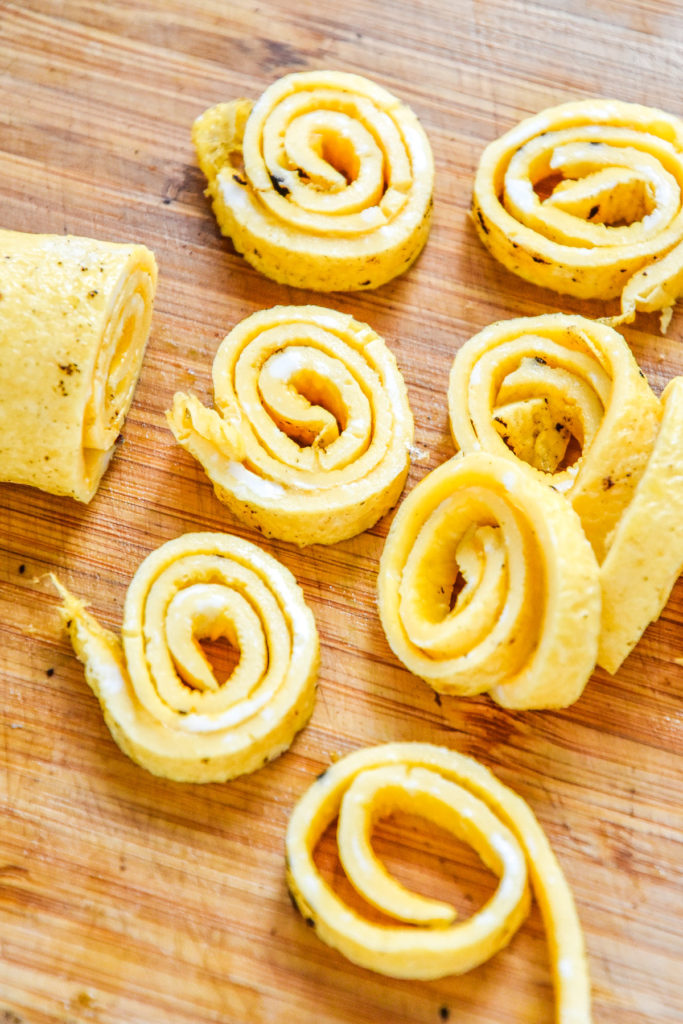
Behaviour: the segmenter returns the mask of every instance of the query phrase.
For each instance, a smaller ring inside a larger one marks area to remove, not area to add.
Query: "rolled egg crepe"
[[[463,344],[454,359],[449,382],[449,415],[454,444],[464,453],[486,452],[528,466],[537,478],[565,496],[578,514],[599,565],[603,609],[597,663],[614,674],[637,642],[648,624],[659,617],[683,568],[683,377],[671,379],[660,399],[654,394],[622,335],[609,326],[575,315],[551,314],[492,323]]]
[[[121,636],[103,628],[80,600],[52,577],[62,599],[60,611],[75,653],[84,666],[86,680],[98,699],[111,734],[122,751],[150,773],[179,781],[197,783],[223,781],[255,770],[287,749],[313,711],[319,660],[319,639],[313,615],[293,575],[275,558],[249,542],[227,534],[203,532],[184,534],[154,549],[138,567],[126,595]],[[226,679],[221,680],[202,644],[223,639],[236,651],[239,660]]]
[[[547,937],[556,1003],[556,1024],[591,1024],[591,994],[585,943],[572,892],[547,838],[529,805],[476,760],[444,747],[419,742],[396,742],[354,751],[330,766],[304,793],[291,814],[286,837],[287,881],[294,903],[321,939],[353,962],[384,975],[407,979],[432,979],[465,972],[485,962],[507,944],[527,916],[532,890],[541,911]],[[410,890],[389,872],[371,844],[375,822],[395,811],[418,815],[475,849],[486,866],[500,879],[495,892],[482,908],[458,921],[454,906]],[[335,819],[340,871],[322,873],[314,852],[321,837]],[[357,895],[384,915],[381,923],[362,912],[360,900],[349,901],[337,880],[343,873]]]
[[[480,239],[496,259],[525,280],[578,298],[620,299],[621,313],[610,320],[612,326],[633,321],[638,311],[661,313],[662,330],[666,330],[675,303],[683,291],[683,120],[656,108],[597,98],[562,104],[526,119],[487,146],[481,158],[473,186],[472,217]]]
[[[67,495],[85,503],[91,500],[108,465],[135,391],[149,332],[157,274],[154,254],[142,245],[104,242],[82,237],[28,234],[0,229],[0,480],[31,485],[55,494]]]
[[[256,269],[279,283],[322,291],[376,288],[405,271],[418,256],[427,239],[431,222],[434,167],[430,143],[416,115],[395,96],[363,76],[332,71],[311,71],[287,75],[273,83],[256,102],[242,98],[212,106],[194,122],[192,135],[200,166],[208,181],[207,191],[221,231]]]
[[[391,525],[381,557],[378,575],[378,604],[380,617],[389,645],[404,665],[439,692],[456,696],[469,696],[486,692],[501,706],[518,709],[566,707],[579,698],[596,663],[601,605],[598,564],[575,512],[563,496],[537,479],[530,466],[482,451],[458,455],[423,477],[403,501]]]
[[[221,343],[212,366],[216,409],[206,408],[195,395],[178,392],[166,417],[177,441],[204,466],[218,497],[235,515],[264,534],[304,546],[316,543],[333,544],[369,529],[398,501],[408,472],[413,423],[406,387],[392,351],[370,326],[337,311],[315,306],[279,306],[256,312],[235,326]]]
[[[614,529],[629,502],[648,461],[658,431],[661,414],[660,403],[644,377],[624,337],[610,326],[576,315],[550,314],[494,322],[465,342],[456,355],[450,372],[448,398],[451,432],[456,447],[465,452],[486,451],[531,466],[536,476],[566,496],[577,512],[600,563],[604,559]]]

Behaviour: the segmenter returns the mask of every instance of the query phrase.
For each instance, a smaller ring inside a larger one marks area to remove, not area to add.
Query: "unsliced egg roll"
[[[85,502],[91,501],[110,459],[134,394],[149,333],[157,274],[154,254],[142,245],[104,242],[84,237],[29,234],[0,230],[0,480],[30,485]]]

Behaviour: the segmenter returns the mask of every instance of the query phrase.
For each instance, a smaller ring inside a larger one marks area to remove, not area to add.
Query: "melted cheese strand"
[[[292,574],[274,558],[248,542],[224,533],[189,533],[164,544],[145,559],[134,576],[126,597],[121,639],[101,627],[80,601],[55,580],[62,597],[62,614],[76,655],[83,662],[87,681],[100,702],[109,729],[120,748],[138,764],[155,774],[186,782],[223,781],[254,770],[286,750],[312,713],[319,657],[319,641],[313,617]],[[239,649],[239,661],[231,676],[221,686],[199,643],[222,637]]]
[[[398,500],[408,471],[413,424],[404,383],[392,352],[371,328],[344,314],[317,306],[284,306],[257,312],[238,324],[222,342],[212,367],[217,410],[206,409],[195,396],[177,393],[167,420],[178,442],[202,463],[218,495],[239,518],[270,536],[300,544],[334,543],[360,533],[376,523]]]
[[[108,465],[133,397],[149,332],[157,275],[154,255],[142,245],[125,245],[72,236],[36,235],[0,230],[0,479],[33,486],[85,502],[91,500]]]
[[[236,249],[259,271],[280,283],[323,291],[375,288],[405,271],[416,258],[426,242],[431,220],[434,168],[429,140],[413,112],[388,92],[360,75],[314,70],[288,75],[271,84],[256,103],[240,99],[210,108],[193,125],[193,139],[221,231],[231,238]]]
[[[546,927],[556,996],[557,1024],[591,1024],[590,991],[584,941],[571,892],[545,835],[528,805],[477,761],[442,747],[424,743],[392,743],[351,753],[328,768],[300,799],[290,817],[286,841],[287,881],[295,903],[321,939],[359,965],[396,978],[430,979],[464,972],[486,961],[505,945],[526,916],[529,907],[528,872]],[[463,922],[454,922],[455,912],[449,905],[412,894],[389,876],[369,845],[374,820],[399,809],[422,815],[472,845],[500,881],[496,892],[483,908]],[[338,814],[338,853],[352,883],[372,904],[395,918],[397,923],[374,924],[346,903],[322,877],[314,860],[315,847],[326,828]]]

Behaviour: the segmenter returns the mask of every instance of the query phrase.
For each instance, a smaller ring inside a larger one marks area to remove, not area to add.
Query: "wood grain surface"
[[[0,611],[3,628],[0,701],[0,1024],[314,1024],[532,1023],[554,1018],[543,924],[536,907],[508,948],[469,975],[425,983],[390,980],[354,966],[323,944],[289,903],[284,879],[283,842],[289,811],[330,759],[362,746],[394,739],[434,741],[477,757],[532,805],[566,871],[585,931],[598,1024],[672,1023],[683,1019],[682,758],[683,582],[615,678],[596,670],[579,702],[563,712],[507,712],[485,698],[435,700],[432,690],[401,667],[387,646],[375,608],[376,569],[389,521],[346,543],[301,551],[281,542],[266,544],[296,575],[316,616],[323,646],[319,693],[313,719],[284,756],[255,774],[224,785],[188,786],[157,779],[134,765],[115,746],[58,622],[57,597],[45,575],[54,569],[109,627],[118,630],[126,588],[141,558],[161,543],[189,529],[225,530],[259,541],[218,503],[199,465],[176,445],[163,417],[176,389],[190,389],[211,404],[211,362],[221,338],[244,315],[277,303],[320,302],[369,322],[390,344],[406,380],[417,428],[408,488],[451,455],[445,389],[452,358],[463,341],[494,319],[562,310],[599,316],[605,307],[562,297],[525,284],[499,267],[482,248],[467,217],[474,171],[484,145],[523,117],[557,102],[597,95],[647,103],[683,116],[683,18],[676,0],[343,0],[260,0],[0,0],[0,222],[3,227],[146,243],[157,255],[160,277],[150,342],[138,390],[113,464],[89,507],[23,487],[0,485]],[[438,168],[434,226],[424,254],[405,276],[372,293],[321,296],[276,285],[255,273],[218,234],[189,138],[192,120],[210,104],[240,96],[256,97],[276,78],[295,69],[343,69],[372,77],[414,107],[430,137]],[[381,827],[377,847],[415,884],[451,890],[464,911],[482,902],[491,885],[475,856],[410,820],[396,817]],[[654,317],[642,316],[625,334],[655,391],[683,369],[683,309],[663,338]],[[320,857],[335,872],[333,843],[325,836]]]

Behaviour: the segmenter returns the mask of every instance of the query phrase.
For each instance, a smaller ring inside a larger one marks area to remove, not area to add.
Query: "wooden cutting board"
[[[493,319],[561,310],[596,316],[605,310],[526,285],[498,266],[480,246],[467,216],[474,170],[484,145],[526,115],[563,100],[599,95],[652,104],[683,117],[682,18],[674,0],[536,0],[345,0],[344,4],[237,0],[0,0],[0,223],[7,228],[145,242],[157,254],[160,278],[149,349],[122,445],[90,507],[21,487],[0,485],[3,654],[0,678],[0,1023],[5,1024],[250,1024],[391,1022],[395,1024],[502,1024],[553,1019],[545,937],[537,908],[505,951],[467,976],[426,983],[390,980],[353,966],[320,942],[287,900],[282,839],[294,801],[333,758],[362,746],[394,739],[433,741],[477,757],[530,803],[550,838],[575,895],[590,955],[595,1017],[602,1024],[683,1020],[682,759],[683,583],[615,678],[596,670],[579,702],[561,713],[504,711],[485,698],[441,699],[399,665],[387,646],[375,609],[375,577],[388,520],[347,543],[301,551],[281,542],[266,546],[295,573],[315,614],[323,643],[319,694],[313,718],[286,755],[253,775],[224,785],[188,786],[153,778],[116,748],[58,622],[56,595],[45,575],[55,570],[110,628],[118,629],[126,587],[141,558],[161,543],[189,529],[227,530],[258,541],[218,503],[200,467],[175,444],[163,418],[175,389],[190,389],[210,404],[211,362],[220,340],[237,321],[257,309],[284,302],[318,302],[353,314],[385,336],[406,379],[417,428],[409,488],[452,454],[445,397],[450,362],[462,342]],[[280,74],[307,68],[337,68],[371,76],[413,106],[431,138],[437,165],[435,220],[426,251],[407,275],[371,294],[321,296],[282,287],[258,276],[217,232],[190,142],[190,123],[210,104],[239,96],[255,97]],[[412,820],[396,818],[381,828],[377,848],[415,883],[452,888],[465,913],[490,892],[489,875],[465,849],[452,849]],[[683,311],[678,311],[665,338],[649,316],[625,333],[655,391],[683,368]]]

